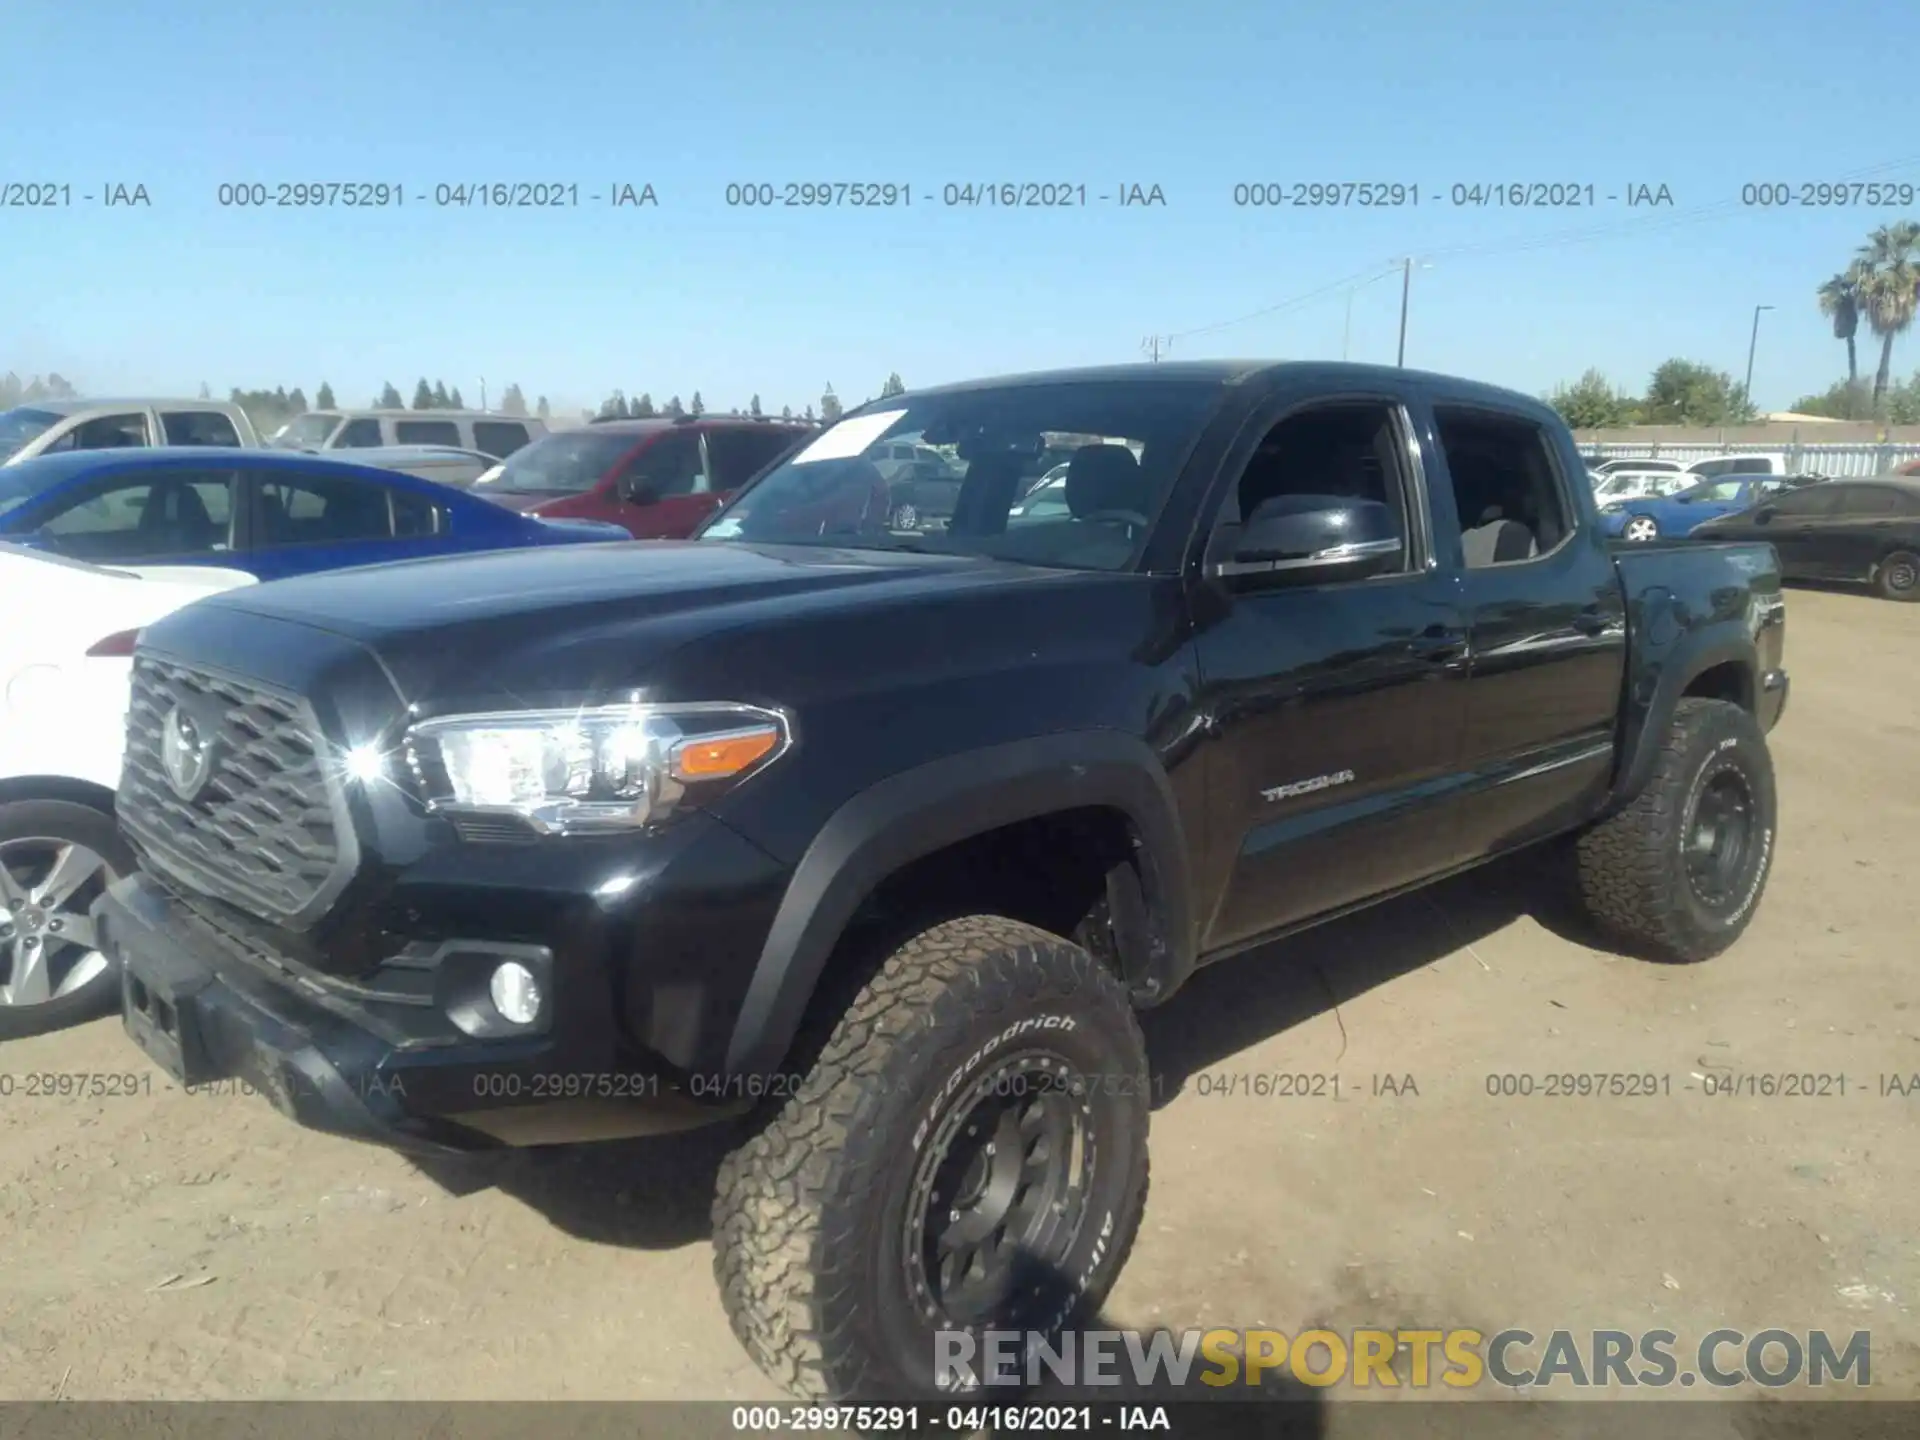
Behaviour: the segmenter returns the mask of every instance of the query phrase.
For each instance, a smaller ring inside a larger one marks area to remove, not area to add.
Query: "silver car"
[[[311,451],[428,446],[478,451],[500,460],[548,432],[548,425],[536,418],[470,410],[309,410],[275,431],[268,442],[275,447]]]
[[[0,412],[0,465],[11,465],[39,455],[81,450],[189,445],[260,449],[262,443],[242,408],[229,402],[164,398],[40,400],[28,402]]]

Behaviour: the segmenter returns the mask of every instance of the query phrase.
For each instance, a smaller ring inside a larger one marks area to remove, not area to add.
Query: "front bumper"
[[[700,1100],[665,1067],[622,1064],[616,1071],[582,1055],[563,1066],[549,1037],[426,1039],[397,1036],[374,1012],[308,978],[273,974],[226,951],[157,883],[137,873],[114,884],[93,909],[98,943],[121,969],[123,1023],[129,1035],[167,1075],[186,1088],[236,1082],[269,1101],[283,1116],[310,1128],[417,1154],[450,1154],[512,1146],[622,1138],[688,1129],[736,1113],[738,1106]]]

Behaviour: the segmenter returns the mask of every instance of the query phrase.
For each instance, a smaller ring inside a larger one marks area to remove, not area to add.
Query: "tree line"
[[[676,393],[662,406],[656,406],[649,391],[630,399],[623,390],[615,389],[601,404],[597,411],[584,414],[584,419],[637,418],[699,416],[709,412],[700,390],[693,391],[689,402],[683,403]],[[819,402],[817,417],[813,403],[808,403],[797,417],[791,405],[782,405],[780,419],[829,424],[835,423],[845,412],[846,408],[829,382]],[[887,398],[904,393],[906,388],[899,372],[890,372],[880,389],[878,398]],[[726,412],[730,415],[763,418],[767,415],[759,394],[754,393],[745,409],[735,407]]]
[[[1847,375],[1820,393],[1801,397],[1790,407],[1794,412],[1835,419],[1867,420],[1890,424],[1920,424],[1920,370],[1903,382],[1892,380],[1894,343],[1912,328],[1920,301],[1920,222],[1904,221],[1877,227],[1856,250],[1848,265],[1816,288],[1813,300],[1846,347]],[[1590,369],[1575,383],[1559,387],[1546,398],[1575,429],[1619,428],[1636,425],[1732,426],[1756,418],[1744,386],[1727,373],[1698,362],[1673,359],[1660,366],[1641,395],[1614,388],[1599,370]],[[1856,340],[1863,325],[1879,343],[1879,361],[1871,383],[1861,381]]]

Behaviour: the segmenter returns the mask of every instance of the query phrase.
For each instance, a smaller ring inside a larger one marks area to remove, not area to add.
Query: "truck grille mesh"
[[[328,751],[309,706],[290,696],[142,654],[134,659],[125,757],[117,804],[119,823],[146,859],[181,883],[271,922],[296,921],[328,889],[350,857],[343,855],[335,788],[324,761]],[[197,793],[184,799],[170,780],[163,756],[166,728],[176,708],[194,717],[210,747],[211,770]]]

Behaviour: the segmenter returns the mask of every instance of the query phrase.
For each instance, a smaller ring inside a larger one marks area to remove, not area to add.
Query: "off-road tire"
[[[1874,572],[1874,590],[1883,599],[1908,602],[1920,602],[1920,583],[1916,583],[1916,577],[1920,577],[1920,557],[1909,551],[1893,551],[1881,559]]]
[[[0,843],[30,836],[62,840],[81,844],[106,860],[108,880],[130,873],[136,862],[130,849],[119,835],[113,815],[89,805],[65,800],[29,799],[0,804]],[[118,1004],[119,980],[117,969],[112,966],[74,993],[19,1007],[0,1004],[0,1042],[55,1032],[111,1013]]]
[[[1771,867],[1777,823],[1774,771],[1763,733],[1753,715],[1735,703],[1684,697],[1677,705],[1649,781],[1630,804],[1582,834],[1576,845],[1578,888],[1587,915],[1605,935],[1633,953],[1671,963],[1692,963],[1718,956],[1740,937],[1756,912]],[[1701,795],[1727,771],[1751,798],[1752,822],[1740,868],[1722,903],[1709,903],[1695,889],[1688,872],[1686,850]]]
[[[894,951],[833,1024],[817,1059],[759,1130],[722,1163],[714,1206],[715,1274],[734,1333],[758,1365],[796,1397],[840,1403],[929,1399],[944,1393],[935,1383],[935,1332],[949,1323],[925,1309],[908,1269],[907,1225],[916,1171],[968,1094],[1016,1065],[1050,1053],[1095,1082],[1081,1098],[1092,1141],[1087,1197],[1053,1276],[1063,1287],[1048,1293],[1044,1324],[1024,1315],[1006,1327],[1058,1331],[1092,1316],[1125,1264],[1143,1213],[1148,1182],[1147,1133],[1151,1098],[1143,1039],[1123,982],[1084,950],[1054,935],[1008,918],[978,915],[938,923]]]

